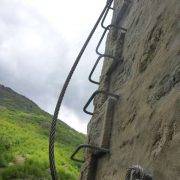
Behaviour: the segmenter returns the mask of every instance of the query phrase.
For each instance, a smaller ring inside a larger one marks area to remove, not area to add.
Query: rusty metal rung
[[[83,109],[83,110],[86,114],[93,115],[93,113],[88,111],[87,112],[87,108],[90,104],[94,98],[97,94],[104,94],[108,96],[110,96],[114,98],[119,99],[119,95],[114,94],[106,91],[102,91],[98,90],[96,91],[95,91],[89,99],[87,103],[85,105]]]
[[[79,145],[71,156],[71,159],[77,162],[83,163],[86,161],[84,160],[80,160],[75,158],[76,154],[82,149],[87,149],[87,148],[95,150],[94,154],[93,152],[94,155],[99,156],[109,153],[110,151],[107,149],[95,146],[94,146],[87,144],[81,144],[83,145]]]

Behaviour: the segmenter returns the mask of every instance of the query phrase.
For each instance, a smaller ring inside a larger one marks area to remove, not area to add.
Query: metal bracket
[[[75,158],[76,154],[82,149],[85,148],[83,149],[87,149],[87,148],[95,150],[94,155],[98,156],[106,154],[110,152],[108,149],[102,148],[99,147],[86,144],[81,144],[83,145],[79,145],[71,156],[70,158],[75,161],[78,162],[83,163],[86,161],[84,160],[80,160]]]
[[[97,90],[98,91],[95,91],[89,99],[87,103],[85,105],[83,109],[83,110],[86,114],[93,115],[93,113],[88,111],[87,112],[87,108],[90,104],[96,95],[100,94],[104,94],[108,96],[110,96],[114,98],[119,99],[119,95],[114,94],[109,92]]]

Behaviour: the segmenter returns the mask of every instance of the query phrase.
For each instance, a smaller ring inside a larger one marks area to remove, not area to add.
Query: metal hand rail
[[[55,160],[54,148],[55,140],[56,127],[58,116],[63,99],[67,88],[74,72],[85,50],[98,26],[104,16],[105,13],[107,9],[111,7],[113,0],[107,0],[106,4],[101,13],[98,19],[86,40],[75,61],[66,79],[60,94],[56,106],[52,120],[50,131],[49,140],[49,158],[50,168],[52,179],[52,180],[56,180],[58,179],[57,174]]]
[[[71,157],[71,159],[77,162],[83,163],[86,161],[84,160],[80,160],[76,158],[75,157],[78,152],[83,148],[89,148],[95,150],[94,154],[96,155],[100,155],[109,153],[110,151],[108,149],[102,148],[95,146],[94,146],[87,144],[81,144],[83,145],[79,145],[74,152]]]
[[[89,99],[87,103],[85,105],[83,109],[83,110],[86,114],[93,115],[93,113],[88,111],[87,110],[88,107],[96,95],[100,94],[104,94],[108,96],[110,96],[114,98],[119,99],[119,95],[118,95],[104,91],[96,90],[98,91],[95,91]]]
[[[105,27],[104,23],[110,9],[113,10],[114,10],[111,6],[112,2],[110,2],[108,7],[104,13],[104,15],[102,19],[101,26],[105,29],[100,39],[96,48],[96,52],[99,56],[89,76],[89,79],[92,83],[99,84],[99,82],[93,81],[91,77],[101,58],[106,57],[111,58],[115,60],[116,59],[112,56],[107,54],[102,54],[99,52],[99,48],[107,31],[112,27],[114,27],[114,25],[110,25],[106,27]],[[111,152],[107,149],[106,149],[99,147],[93,146],[88,144],[84,144],[79,146],[78,146],[74,152],[71,157],[72,160],[83,163],[84,161],[85,160],[80,160],[74,157],[82,148],[88,148],[93,149],[99,152],[101,153],[99,154],[105,154]],[[90,103],[91,103],[95,96],[101,93],[106,95],[111,96],[118,99],[119,97],[120,96],[104,91],[98,91],[98,90],[94,92],[88,101],[85,105],[83,109],[84,112],[90,115],[93,115],[93,113],[88,111],[87,110],[88,107]]]

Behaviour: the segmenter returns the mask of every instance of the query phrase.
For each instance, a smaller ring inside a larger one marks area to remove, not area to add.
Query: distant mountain
[[[17,93],[11,89],[0,84],[0,179],[50,179],[48,156],[48,141],[49,131],[51,119],[51,115],[39,108],[35,103],[24,96]],[[63,122],[59,120],[58,122],[56,138],[56,157],[57,167],[59,175],[62,180],[73,180],[77,179],[79,173],[79,169],[80,165],[72,162],[69,158],[74,149],[80,144],[84,143],[86,136],[74,130],[67,125]]]
[[[27,112],[39,114],[43,113],[44,111],[37,106],[34,102],[22,95],[21,95],[14,91],[10,88],[4,86],[0,84],[0,106],[3,106],[9,109],[18,110],[25,112]]]

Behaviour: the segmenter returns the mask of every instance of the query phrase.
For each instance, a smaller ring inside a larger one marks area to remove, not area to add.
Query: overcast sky
[[[45,110],[52,114],[54,110],[57,99],[65,79],[77,55],[91,28],[94,24],[106,1],[107,0],[19,0],[0,0],[0,84],[7,86],[24,95],[32,100]],[[98,87],[95,85],[88,82],[88,75],[97,57],[94,51],[98,38],[101,33],[101,28],[99,28],[83,57],[74,75],[65,97],[62,110],[61,109],[59,118],[78,131],[86,133],[86,126],[91,117],[83,113],[82,108],[90,96]],[[95,78],[98,79],[101,67],[99,65],[99,73],[97,70]]]

